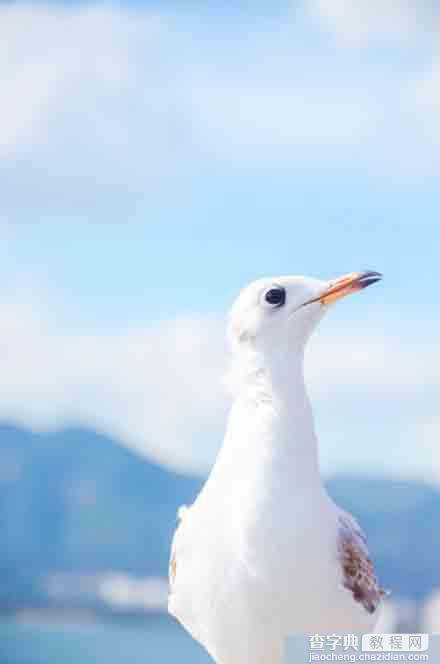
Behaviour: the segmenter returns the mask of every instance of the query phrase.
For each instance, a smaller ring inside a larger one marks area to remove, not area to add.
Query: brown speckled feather
[[[339,508],[339,550],[341,558],[343,577],[343,586],[352,593],[354,600],[360,603],[370,614],[375,612],[383,596],[387,594],[379,585],[368,550],[365,536],[356,520],[348,513]]]

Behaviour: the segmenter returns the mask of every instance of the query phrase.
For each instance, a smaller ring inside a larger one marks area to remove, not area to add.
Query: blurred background
[[[357,0],[237,0],[233,3],[185,1],[4,2],[0,4],[1,91],[0,122],[0,664],[207,663],[210,658],[165,614],[167,559],[178,506],[193,501],[220,445],[229,401],[221,381],[229,361],[224,336],[226,311],[240,288],[255,277],[299,273],[328,279],[352,270],[373,269],[385,273],[382,284],[333,307],[309,346],[306,369],[321,443],[321,460],[332,496],[359,518],[366,532],[382,584],[392,592],[379,630],[440,631],[440,423],[439,288],[440,8],[435,0]]]

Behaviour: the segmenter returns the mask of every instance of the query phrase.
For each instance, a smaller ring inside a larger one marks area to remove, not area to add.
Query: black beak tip
[[[359,282],[362,288],[364,288],[377,282],[381,280],[384,276],[380,273],[375,271],[364,271],[360,277]]]

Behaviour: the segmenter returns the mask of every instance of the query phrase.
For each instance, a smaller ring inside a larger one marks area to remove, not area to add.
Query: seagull
[[[206,650],[217,664],[278,664],[282,661],[285,638],[294,634],[370,633],[373,629],[385,591],[379,585],[370,557],[365,536],[354,517],[335,504],[326,491],[319,470],[317,441],[311,406],[305,388],[303,368],[305,347],[312,332],[331,304],[380,280],[382,275],[377,271],[353,272],[336,280],[326,281],[300,276],[286,276],[257,280],[246,287],[234,303],[229,316],[228,336],[232,347],[235,398],[228,420],[223,444],[207,481],[193,504],[179,511],[179,523],[172,544],[169,572],[170,586],[168,610]]]

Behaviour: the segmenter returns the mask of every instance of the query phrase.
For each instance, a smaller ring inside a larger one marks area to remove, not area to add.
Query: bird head
[[[292,348],[303,349],[310,335],[330,305],[349,294],[356,292],[380,280],[382,275],[377,271],[352,272],[334,280],[327,281],[301,276],[286,276],[260,279],[251,283],[241,291],[230,312],[229,319],[228,335],[234,349],[251,348],[265,355],[279,350],[282,352]]]

